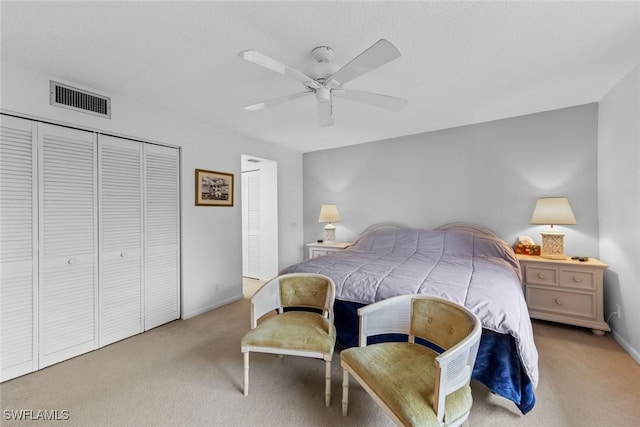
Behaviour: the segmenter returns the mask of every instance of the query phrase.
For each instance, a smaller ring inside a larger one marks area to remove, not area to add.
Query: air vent
[[[107,118],[111,118],[111,101],[109,97],[99,95],[83,90],[52,81],[50,81],[50,104],[52,105],[83,112]]]

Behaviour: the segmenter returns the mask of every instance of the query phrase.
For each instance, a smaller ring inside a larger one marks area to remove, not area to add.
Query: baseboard
[[[223,306],[240,300],[245,297],[241,294],[226,299],[224,300],[218,301],[213,304],[203,307],[202,307],[197,310],[190,312],[182,314],[181,319],[185,320],[196,316],[212,310]]]
[[[611,334],[613,338],[640,366],[640,353],[634,348],[619,334],[615,330],[611,330]]]

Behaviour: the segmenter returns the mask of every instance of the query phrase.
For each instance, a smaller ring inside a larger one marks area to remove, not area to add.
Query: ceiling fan
[[[333,96],[340,97],[394,111],[400,111],[406,104],[408,100],[371,92],[343,88],[344,84],[389,62],[400,57],[400,53],[394,45],[382,38],[345,65],[341,67],[332,62],[334,51],[330,47],[320,46],[313,49],[311,53],[314,62],[300,72],[255,50],[242,51],[238,55],[243,59],[299,81],[305,86],[305,90],[243,107],[245,109],[251,111],[259,110],[288,101],[314,94],[318,103],[318,120],[320,126],[330,126],[334,123],[332,109]]]

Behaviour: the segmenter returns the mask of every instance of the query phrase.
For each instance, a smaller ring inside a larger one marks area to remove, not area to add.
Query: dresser
[[[306,245],[309,251],[309,258],[313,258],[325,255],[331,252],[336,252],[344,249],[348,247],[353,243],[349,242],[325,242],[321,243],[315,242]]]
[[[552,321],[591,328],[594,334],[601,335],[610,330],[603,317],[603,271],[609,267],[593,257],[583,262],[571,259],[563,260],[546,259],[539,256],[517,255],[521,268],[525,295],[531,318]]]

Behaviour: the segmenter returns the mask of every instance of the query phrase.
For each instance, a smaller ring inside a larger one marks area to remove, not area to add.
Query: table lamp
[[[566,197],[547,197],[538,199],[531,219],[531,224],[550,224],[550,229],[541,232],[542,240],[542,247],[541,256],[546,258],[555,259],[567,259],[564,253],[564,233],[553,229],[554,225],[576,225],[576,220],[568,200]]]
[[[339,222],[340,218],[336,204],[323,204],[321,208],[319,217],[318,222],[323,223],[327,223],[324,228],[324,242],[331,242],[335,241],[335,231],[336,227],[331,223],[335,222]]]

